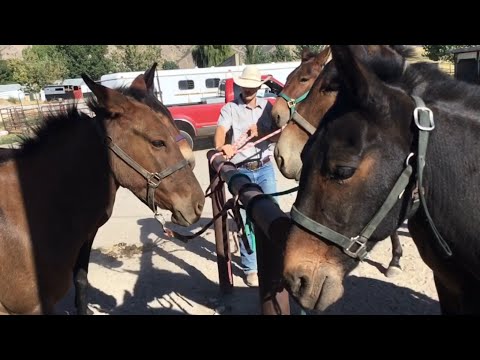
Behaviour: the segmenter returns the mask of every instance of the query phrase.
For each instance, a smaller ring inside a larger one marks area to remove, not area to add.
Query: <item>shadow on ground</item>
[[[341,314],[350,315],[354,314],[363,315],[390,315],[394,314],[411,315],[425,315],[440,314],[440,309],[439,302],[425,295],[408,288],[399,286],[385,281],[369,278],[365,278],[354,276],[349,276],[344,280],[345,292],[343,297],[336,303],[326,310],[323,314]]]
[[[125,291],[120,305],[114,297],[91,286],[89,295],[90,303],[98,305],[100,310],[109,314],[132,314],[159,315],[188,314],[193,302],[211,309],[211,314],[218,313],[240,315],[254,315],[260,313],[258,289],[237,286],[231,295],[221,297],[218,284],[205,276],[200,269],[176,256],[175,251],[166,251],[159,245],[163,241],[173,241],[185,248],[176,251],[190,251],[216,264],[215,245],[201,236],[196,238],[187,244],[175,239],[166,239],[160,229],[155,219],[148,218],[137,221],[141,228],[141,246],[127,246],[122,249],[126,254],[139,254],[140,267],[139,271],[121,270],[123,262],[115,253],[103,253],[97,250],[92,252],[91,262],[107,268],[119,271],[128,271],[138,276],[132,293]],[[340,314],[386,315],[397,314],[440,314],[439,302],[411,289],[376,279],[348,276],[345,281],[345,294],[339,301],[321,314],[327,315]],[[160,256],[163,260],[173,263],[182,269],[185,273],[173,273],[169,271],[155,268],[153,264],[153,256]],[[73,313],[73,289],[60,307],[64,312]],[[234,275],[241,276],[242,272],[236,265],[239,261],[238,256],[232,255]],[[300,314],[300,307],[291,299],[291,314]],[[205,224],[211,219],[203,217],[196,226]],[[188,228],[175,228],[183,233],[188,234]]]

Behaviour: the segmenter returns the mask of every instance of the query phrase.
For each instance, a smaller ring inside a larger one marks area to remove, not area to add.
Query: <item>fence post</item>
[[[5,130],[7,130],[8,132],[7,127],[3,118],[2,111],[0,108],[0,118],[2,122],[4,129]]]

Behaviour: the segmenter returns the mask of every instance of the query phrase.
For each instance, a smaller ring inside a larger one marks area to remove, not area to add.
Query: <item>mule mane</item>
[[[94,122],[89,116],[82,112],[78,111],[76,103],[68,107],[66,111],[61,111],[48,114],[40,124],[31,128],[35,136],[20,136],[21,140],[19,153],[14,154],[19,156],[31,154],[51,137],[62,137],[62,134],[66,134],[72,127],[81,126],[94,126]]]
[[[406,60],[414,56],[414,51],[413,47],[402,45],[388,45],[401,57],[396,57],[374,56],[368,61],[370,69],[383,81],[389,84],[399,86],[409,94],[422,97],[424,101],[428,102],[443,101],[458,101],[467,107],[475,109],[480,109],[480,104],[477,99],[480,97],[480,86],[475,85],[460,81],[440,70],[435,63],[421,62],[410,64],[404,69],[404,65],[401,59]]]
[[[415,51],[414,47],[405,45],[389,45],[390,49],[391,48],[402,57],[407,59],[412,58],[415,56]]]
[[[60,111],[48,114],[44,119],[41,124],[32,128],[34,136],[26,136],[20,135],[21,142],[19,151],[15,153],[15,156],[21,156],[31,154],[49,137],[58,136],[62,137],[62,134],[66,134],[72,127],[81,126],[95,126],[95,122],[86,114],[78,110],[76,102],[75,104],[69,105],[65,111]],[[114,89],[126,96],[134,99],[165,115],[173,122],[173,119],[169,110],[162,102],[158,101],[152,93],[142,90],[125,86]],[[104,107],[99,104],[95,97],[87,99],[86,103],[91,110],[95,113],[97,117],[106,118],[110,116]]]
[[[402,79],[401,87],[410,94],[420,96],[424,101],[428,103],[440,101],[451,102],[455,102],[457,106],[460,105],[476,111],[480,110],[480,103],[478,100],[480,97],[480,86],[458,80],[438,69],[436,65],[431,63],[415,63],[408,67]]]
[[[122,87],[115,89],[120,92],[127,97],[131,97],[140,102],[143,103],[151,108],[155,111],[167,116],[173,123],[173,119],[171,114],[167,107],[160,101],[150,92],[144,90],[128,87],[122,86]]]
[[[413,47],[402,45],[388,45],[388,48],[395,53],[390,56],[386,56],[382,54],[375,54],[368,58],[369,65],[380,79],[388,83],[394,83],[400,80],[404,72],[405,64],[407,61],[415,55]]]

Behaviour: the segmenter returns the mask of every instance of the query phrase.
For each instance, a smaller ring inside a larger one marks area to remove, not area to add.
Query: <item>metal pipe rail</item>
[[[283,251],[290,225],[290,219],[280,208],[271,196],[264,194],[258,185],[251,183],[250,179],[238,171],[235,165],[227,160],[215,150],[210,150],[207,154],[210,171],[211,189],[218,189],[212,193],[212,200],[213,216],[217,215],[222,209],[225,203],[225,193],[224,186],[218,187],[220,179],[227,184],[232,195],[237,196],[246,209],[248,216],[253,220],[256,243],[259,283],[259,291],[262,314],[267,315],[290,315],[289,297],[284,285],[282,273],[283,265]],[[231,258],[229,247],[227,213],[215,221],[214,225],[220,288],[223,293],[231,293],[233,289],[233,282]]]

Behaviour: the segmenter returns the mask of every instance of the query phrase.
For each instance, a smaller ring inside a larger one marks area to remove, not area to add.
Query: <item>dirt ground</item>
[[[103,315],[132,314],[153,315],[172,314],[209,315],[215,314],[252,315],[260,313],[258,289],[248,288],[242,281],[238,255],[234,255],[234,280],[235,288],[233,294],[224,298],[220,298],[213,228],[187,245],[179,241],[166,238],[148,208],[126,189],[119,189],[117,196],[113,216],[99,231],[94,243],[89,272],[91,308],[95,314]],[[401,263],[404,272],[391,280],[383,274],[391,258],[391,244],[388,239],[378,244],[371,253],[370,259],[358,266],[346,279],[344,297],[322,314],[439,314],[439,304],[430,269],[422,262],[406,228],[401,228],[399,233],[404,253]],[[196,167],[194,171],[204,190],[208,187],[209,179],[205,149],[196,151]],[[211,199],[207,198],[201,220],[194,226],[179,231],[197,231],[212,218]],[[73,288],[58,306],[57,311],[62,314],[74,314]],[[277,189],[284,190],[293,187],[296,183],[283,177],[277,170]],[[288,212],[295,199],[295,193],[280,198],[281,210]],[[292,314],[299,314],[300,310],[291,298]],[[168,212],[164,212],[166,220],[171,218]]]

